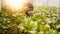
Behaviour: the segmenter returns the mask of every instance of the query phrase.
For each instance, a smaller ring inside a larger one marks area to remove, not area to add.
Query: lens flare
[[[11,8],[16,10],[17,11],[19,10],[17,9],[22,9],[24,5],[23,1],[24,2],[27,2],[29,0],[4,0],[5,4],[9,6]]]

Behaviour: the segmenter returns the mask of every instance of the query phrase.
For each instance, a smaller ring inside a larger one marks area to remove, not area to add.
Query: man
[[[18,13],[16,14],[25,13],[29,11],[32,11],[33,10],[33,6],[32,3],[26,0],[4,0],[2,1],[3,5],[2,3],[3,7],[2,5],[3,10],[5,10],[9,16],[10,17],[14,16],[12,15],[16,13]]]

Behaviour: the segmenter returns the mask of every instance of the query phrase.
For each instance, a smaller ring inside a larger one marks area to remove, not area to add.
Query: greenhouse
[[[0,0],[0,34],[60,34],[60,0]]]

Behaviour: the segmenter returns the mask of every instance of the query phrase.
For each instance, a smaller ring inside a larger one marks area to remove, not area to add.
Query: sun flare
[[[27,2],[29,0],[4,0],[4,3],[7,5],[9,5],[9,7],[16,10],[17,11],[19,10],[17,9],[22,9],[24,5],[23,1],[24,2]]]

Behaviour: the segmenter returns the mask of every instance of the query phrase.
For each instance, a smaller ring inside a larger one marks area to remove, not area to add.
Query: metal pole
[[[48,0],[47,1],[47,8],[48,6]]]
[[[58,7],[60,7],[60,0],[58,0]]]
[[[1,0],[0,1],[0,13],[1,11]]]

